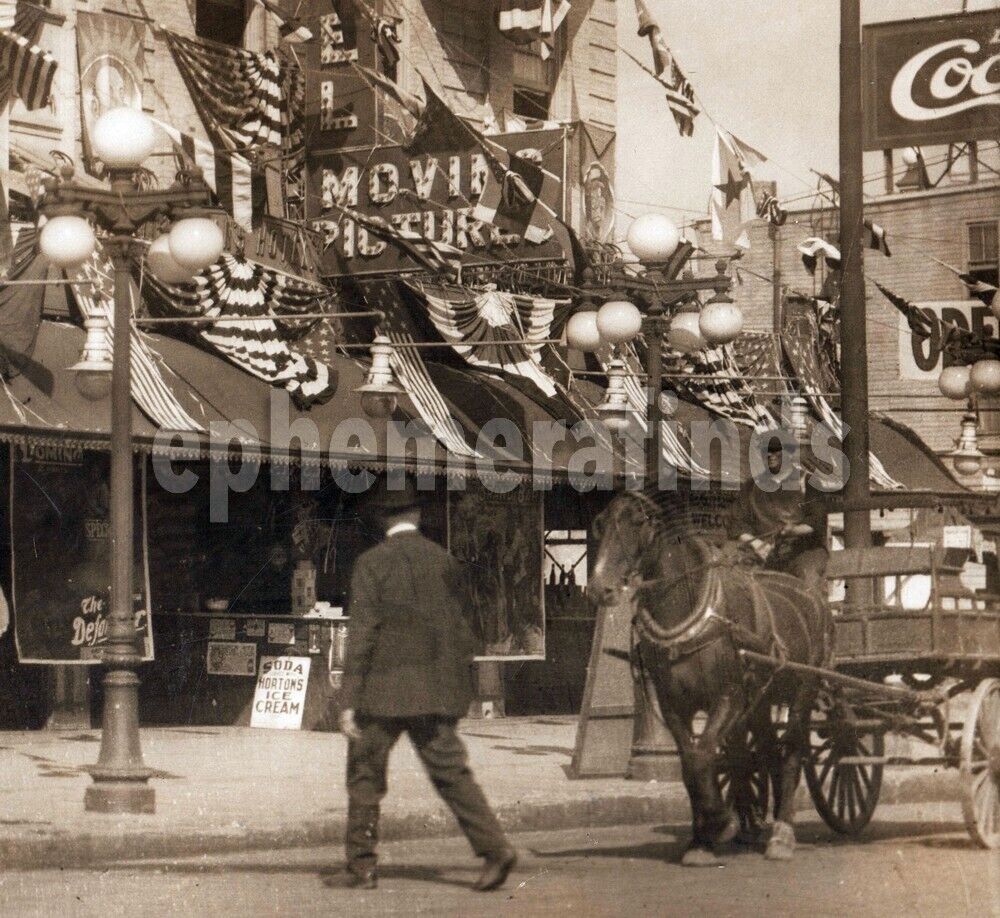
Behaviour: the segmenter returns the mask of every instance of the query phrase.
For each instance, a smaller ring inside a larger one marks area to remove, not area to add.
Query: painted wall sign
[[[865,149],[874,150],[914,145],[996,138],[1000,128],[1000,20],[995,9],[981,12],[875,24],[864,27]]]
[[[251,727],[277,729],[300,729],[304,712],[311,662],[309,657],[278,656],[262,656],[254,697],[250,723]]]
[[[335,203],[369,215],[376,215],[397,226],[412,229],[429,238],[453,244],[474,256],[472,263],[493,263],[501,261],[562,258],[562,250],[554,239],[535,246],[519,237],[473,220],[470,215],[487,179],[487,162],[479,150],[457,153],[444,150],[438,154],[410,156],[398,145],[358,151],[345,150],[310,157],[308,182],[307,215],[324,235],[321,273],[327,276],[376,273],[393,273],[417,267],[397,249],[371,237],[351,221],[326,213]],[[564,134],[559,129],[494,136],[490,138],[512,152],[541,152],[544,167],[564,180]],[[562,190],[559,186],[545,203],[562,216]]]
[[[95,664],[101,661],[101,650],[108,640],[111,572],[108,513],[109,507],[109,454],[55,443],[12,448],[10,489],[13,598],[16,646],[21,663]],[[144,544],[135,544],[135,587],[134,616],[136,639],[144,660],[153,660],[153,646],[148,609],[148,566]],[[141,533],[145,501],[141,499],[144,476],[136,472],[135,533]]]
[[[935,382],[944,366],[941,337],[936,324],[930,337],[923,340],[912,332],[904,316],[899,314],[899,378],[906,380],[923,380]],[[916,305],[928,314],[978,334],[991,330],[995,336],[998,332],[998,321],[989,308],[977,300],[957,300],[917,303]]]

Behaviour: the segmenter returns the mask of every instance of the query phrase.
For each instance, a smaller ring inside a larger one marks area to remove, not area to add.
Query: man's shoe
[[[344,873],[326,877],[323,882],[326,887],[373,890],[377,888],[377,873],[373,870],[357,871],[347,868]]]
[[[488,891],[496,889],[503,885],[511,871],[517,863],[517,854],[513,849],[508,848],[486,856],[482,873],[475,883],[473,888],[477,891]]]

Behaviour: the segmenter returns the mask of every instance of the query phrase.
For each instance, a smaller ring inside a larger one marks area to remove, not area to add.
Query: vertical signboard
[[[102,646],[107,642],[110,610],[109,454],[56,443],[33,443],[12,449],[10,495],[13,599],[16,642],[20,663],[100,663]],[[135,553],[134,599],[136,640],[145,661],[153,658],[152,634],[149,616],[147,560],[144,541],[136,539]],[[134,515],[136,534],[144,532],[142,486],[137,487]],[[136,474],[137,484],[144,476]]]
[[[864,65],[863,82],[866,87],[864,141],[866,150],[889,149],[912,145],[995,139],[1000,131],[1000,19],[996,9],[973,13],[875,24],[864,27]]]
[[[374,92],[354,65],[359,64],[371,68],[376,66],[376,53],[370,27],[358,11],[353,0],[305,0],[303,18],[313,37],[304,47],[306,86],[306,120],[305,143],[307,155],[317,151],[372,146],[376,144],[376,101]]]

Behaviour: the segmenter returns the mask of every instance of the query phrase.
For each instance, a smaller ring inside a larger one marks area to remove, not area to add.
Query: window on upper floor
[[[551,105],[551,93],[519,88],[515,88],[513,94],[513,114],[524,119],[543,121],[548,119]]]
[[[976,279],[995,286],[1000,286],[1000,221],[985,221],[968,224],[968,272]]]
[[[248,3],[244,0],[195,0],[195,32],[198,37],[241,48],[248,17]]]

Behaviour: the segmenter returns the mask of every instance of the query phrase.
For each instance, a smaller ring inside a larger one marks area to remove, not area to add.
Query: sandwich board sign
[[[262,656],[251,712],[251,727],[300,730],[304,711],[311,663],[310,657],[278,656]]]

